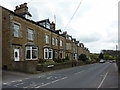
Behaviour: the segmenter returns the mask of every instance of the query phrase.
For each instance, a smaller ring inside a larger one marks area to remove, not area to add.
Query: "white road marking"
[[[17,81],[11,81],[12,83]]]
[[[26,78],[24,79],[28,79],[30,78]]]
[[[21,82],[23,80],[15,80],[17,81],[12,81],[4,83],[2,84],[8,84],[16,82]]]
[[[19,83],[14,85],[16,88],[18,85],[25,84],[23,83]]]
[[[104,77],[99,86],[97,87],[100,88],[101,87],[108,73],[109,72],[107,72]]]
[[[18,81],[14,81],[17,82],[22,82],[22,80],[16,80]]]
[[[55,79],[57,78],[56,76]]]
[[[74,75],[81,74],[79,73],[86,71],[84,70],[81,71],[73,74],[76,74]]]
[[[4,83],[2,84],[7,85],[9,83]]]
[[[40,75],[42,76],[38,76],[38,78],[41,78],[45,76],[46,75]]]
[[[49,79],[53,77],[51,76],[49,77],[46,78]]]
[[[39,86],[38,86],[34,88],[39,88],[45,86],[46,86],[53,83],[66,79],[68,77],[63,77],[63,78],[55,80],[56,81],[49,82],[45,84],[43,84]]]

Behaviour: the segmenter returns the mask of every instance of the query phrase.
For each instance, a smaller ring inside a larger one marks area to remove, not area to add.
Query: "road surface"
[[[4,82],[3,84],[3,88],[118,88],[118,72],[117,68],[116,63],[111,63],[105,62],[107,63],[98,63],[86,65],[70,68],[69,68],[62,70],[58,70],[41,74],[36,75],[32,77],[25,78],[20,80]]]

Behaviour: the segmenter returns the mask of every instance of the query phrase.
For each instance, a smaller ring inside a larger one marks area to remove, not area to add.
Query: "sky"
[[[87,47],[90,51],[92,53],[100,53],[100,51],[104,49],[109,50],[116,50],[116,45],[118,45],[118,3],[120,0],[0,0],[0,5],[10,10],[14,11],[15,7],[16,6],[22,4],[26,2],[28,3],[29,12],[32,14],[32,18],[31,19],[35,21],[39,21],[44,19],[48,19],[49,18],[52,23],[52,21],[56,22],[56,29],[60,29],[64,32],[65,31],[74,38],[75,38],[81,42],[79,43],[84,43],[85,47]],[[69,22],[80,2],[81,2],[80,6],[77,11],[70,23]]]

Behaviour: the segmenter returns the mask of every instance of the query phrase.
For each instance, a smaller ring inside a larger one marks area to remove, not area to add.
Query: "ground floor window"
[[[44,48],[44,59],[53,59],[53,50],[48,48]]]
[[[74,54],[73,57],[76,61],[77,59],[77,54]]]
[[[59,52],[55,51],[55,58],[58,59],[58,53]]]
[[[27,46],[26,49],[26,59],[33,60],[33,59],[37,59],[38,55],[38,47],[32,46]]]
[[[62,51],[60,54],[60,58],[62,59]]]
[[[59,58],[62,59],[63,57],[63,51],[60,51],[59,54]]]

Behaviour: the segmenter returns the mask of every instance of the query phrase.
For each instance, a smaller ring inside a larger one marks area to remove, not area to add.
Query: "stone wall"
[[[86,64],[82,62],[69,62],[67,63],[61,63],[48,65],[42,65],[38,64],[37,66],[37,70],[40,71],[44,72],[48,71],[61,69],[66,68],[68,68],[78,66]]]
[[[36,61],[21,61],[17,62],[13,62],[12,66],[14,71],[16,71],[28,73],[36,73],[36,67],[38,62]]]

